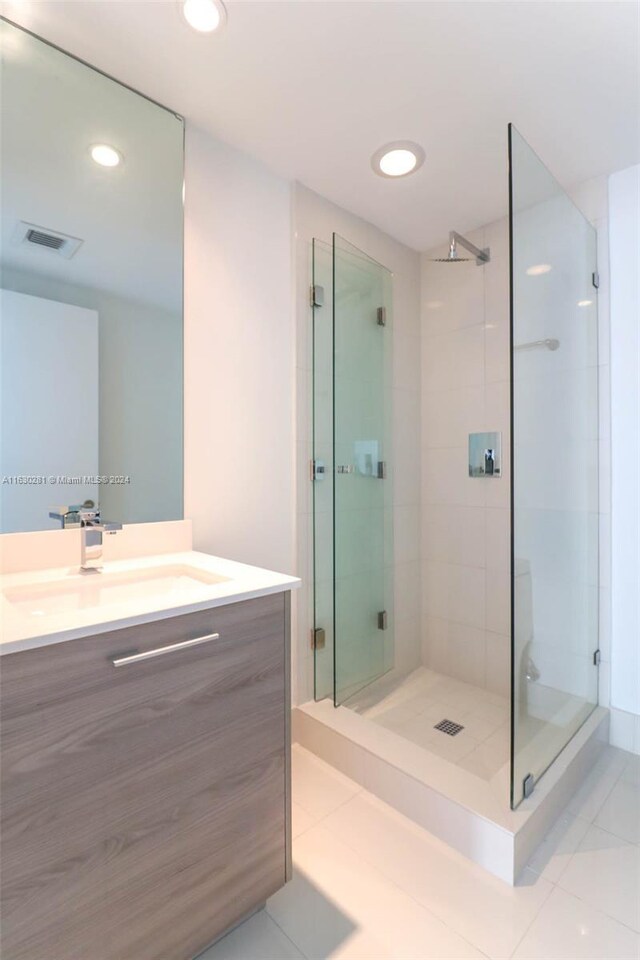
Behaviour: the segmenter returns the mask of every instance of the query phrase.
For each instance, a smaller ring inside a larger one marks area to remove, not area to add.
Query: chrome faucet
[[[100,509],[90,500],[81,505],[57,507],[49,512],[49,517],[60,521],[62,528],[68,528],[80,527],[81,533],[81,572],[101,571],[103,534],[111,535],[122,529],[122,524],[117,522],[103,521],[100,516]]]

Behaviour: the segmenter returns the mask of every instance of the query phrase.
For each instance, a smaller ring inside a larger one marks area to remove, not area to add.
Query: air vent
[[[15,228],[12,238],[14,244],[51,253],[69,260],[77,251],[83,242],[81,239],[67,235],[59,231],[26,222],[20,221]]]
[[[61,237],[50,234],[34,229],[29,229],[26,235],[26,239],[31,243],[46,247],[50,249],[58,251],[64,246],[67,241]]]

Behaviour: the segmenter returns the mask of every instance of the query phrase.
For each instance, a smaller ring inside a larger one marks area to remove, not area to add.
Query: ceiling
[[[85,2],[2,2],[2,13],[177,111],[217,137],[257,157],[282,176],[298,180],[418,250],[440,243],[450,228],[466,231],[504,215],[507,209],[506,123],[513,122],[565,187],[640,161],[639,7],[635,2],[481,2],[395,2],[312,0],[308,2],[228,2],[228,27],[218,35],[198,35],[185,26],[177,0]],[[415,175],[396,181],[374,176],[369,158],[383,143],[407,138],[422,144],[428,159]]]

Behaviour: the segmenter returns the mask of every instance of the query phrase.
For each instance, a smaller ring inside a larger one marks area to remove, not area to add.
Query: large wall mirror
[[[48,512],[55,506],[96,503],[104,519],[126,523],[179,519],[183,514],[183,121],[180,117],[2,19],[0,29],[2,110],[0,152],[1,172],[0,295],[0,533],[59,528]]]

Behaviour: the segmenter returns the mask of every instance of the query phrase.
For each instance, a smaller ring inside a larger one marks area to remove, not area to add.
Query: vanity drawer
[[[236,644],[258,639],[282,621],[283,593],[221,606],[194,613],[152,621],[148,623],[101,633],[97,635],[13,654],[3,659],[1,679],[3,684],[2,718],[5,722],[14,716],[31,712],[36,702],[39,709],[67,701],[71,684],[75,696],[100,690],[106,683],[108,687],[116,675],[109,659],[130,653],[148,651],[213,633],[220,633],[220,639],[203,645],[200,655],[217,654],[213,668],[227,664],[220,657],[220,651],[227,652],[227,657],[234,657],[229,648]],[[166,670],[171,671],[184,659],[185,651],[153,659],[153,673]],[[120,680],[129,672],[119,669]],[[47,666],[45,681],[43,666],[45,662]]]
[[[287,595],[279,594],[4,657],[2,677],[2,833],[3,959],[14,960],[187,960],[283,884],[286,872],[287,794]]]

